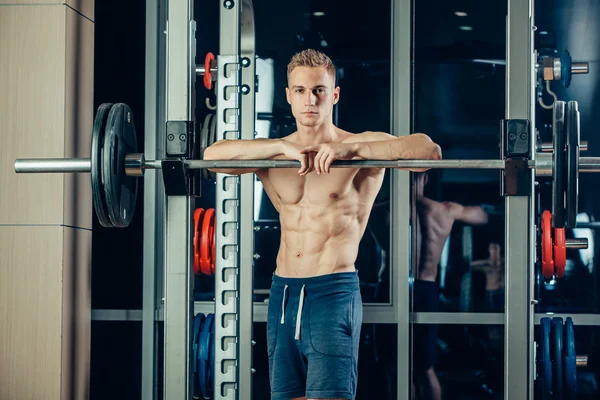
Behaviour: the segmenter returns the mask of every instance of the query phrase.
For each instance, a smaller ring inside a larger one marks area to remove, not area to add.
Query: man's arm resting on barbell
[[[261,160],[270,159],[282,154],[282,145],[280,139],[267,139],[235,140],[225,139],[217,142],[205,149],[203,159],[206,160]],[[260,170],[260,168],[245,168],[241,169],[227,168],[209,168],[210,172],[223,173],[233,175],[238,175],[248,173],[254,173]]]
[[[427,134],[419,133],[398,137],[382,132],[364,132],[348,139],[347,143],[355,143],[355,153],[358,158],[369,160],[398,160],[403,159],[442,160],[442,152],[440,146],[433,142]],[[429,168],[401,168],[399,169],[417,172],[422,172]]]

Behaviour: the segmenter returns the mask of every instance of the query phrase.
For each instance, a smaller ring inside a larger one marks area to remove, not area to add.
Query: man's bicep
[[[460,221],[465,223],[474,225],[485,224],[488,222],[488,216],[481,206],[468,206],[456,205],[456,214],[455,218]]]
[[[362,143],[378,141],[383,141],[388,140],[395,139],[398,138],[390,134],[384,132],[374,131],[368,131],[361,133],[350,136],[345,142],[352,143]]]
[[[226,168],[207,168],[210,172],[226,174],[227,175],[236,176],[249,173],[255,173],[260,170],[259,169],[253,168],[242,169]]]

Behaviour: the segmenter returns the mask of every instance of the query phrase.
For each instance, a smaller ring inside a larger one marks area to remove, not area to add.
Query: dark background
[[[506,1],[444,0],[418,0],[414,8],[413,131],[427,133],[443,147],[445,159],[495,158],[499,156],[499,122],[505,115],[505,29]],[[390,131],[390,2],[377,0],[358,6],[341,0],[299,1],[254,0],[257,56],[274,59],[276,92],[273,111],[289,117],[289,108],[284,96],[286,66],[292,54],[300,48],[321,46],[338,66],[341,97],[337,112],[339,127],[356,132],[363,130]],[[144,144],[145,2],[140,0],[96,2],[95,39],[95,108],[105,102],[125,102],[134,112],[140,149]],[[597,38],[600,31],[600,3],[592,0],[537,0],[535,17],[538,30],[555,32],[557,50],[568,50],[575,60],[590,62],[590,74],[574,77],[568,89],[554,82],[551,86],[561,100],[578,100],[581,114],[581,140],[587,140],[590,148],[584,156],[600,156],[600,144],[595,131],[600,119],[594,108],[600,73]],[[135,218],[128,229],[104,229],[94,219],[92,290],[92,308],[97,309],[142,309],[142,233],[143,199],[139,195]],[[92,399],[139,399],[141,395],[141,322],[92,321]],[[454,398],[498,398],[501,394],[501,359],[466,362],[471,354],[482,355],[480,347],[459,339],[468,327],[447,327],[449,350],[440,363],[442,378],[444,369],[464,368],[467,382],[459,381],[466,388]],[[426,193],[440,200],[452,200],[467,204],[492,203],[502,212],[503,200],[499,195],[499,173],[494,171],[447,171],[435,175]],[[575,261],[574,273],[550,292],[540,285],[540,310],[561,310],[573,312],[597,312],[598,273],[583,268],[576,253],[569,254]],[[365,325],[361,356],[359,398],[390,398],[387,387],[391,383],[385,371],[394,376],[393,367],[380,359],[392,345],[381,340],[374,346],[376,331]],[[218,1],[196,3],[198,62],[202,62],[207,51],[218,53]],[[387,219],[389,192],[386,181],[369,225],[373,237],[387,249],[389,239]],[[595,175],[583,174],[580,178],[580,209],[593,219],[600,204],[594,200],[598,195]],[[502,215],[493,221],[499,225],[475,231],[474,258],[485,257],[488,240],[503,240]],[[264,349],[263,326],[257,323],[256,395],[268,393],[265,361],[258,352]],[[489,362],[500,366],[500,376],[486,381],[473,378],[475,372],[492,373],[480,366]],[[551,112],[537,107],[537,125],[545,141],[550,140],[542,126],[550,120]],[[361,245],[361,254],[369,254],[357,264],[368,266],[375,242],[367,237]],[[262,257],[256,269],[268,275],[273,256]],[[461,249],[454,247],[448,265],[460,266]],[[206,206],[215,206],[208,189],[204,198],[198,201]],[[365,267],[360,276],[367,281],[374,279],[372,270]],[[282,135],[294,126],[273,128],[273,136]],[[580,328],[584,336],[593,338],[596,328]],[[198,99],[205,99],[207,92],[198,85]],[[271,241],[264,236],[257,236],[257,246]],[[198,287],[210,290],[210,280],[203,280]],[[485,383],[496,390],[486,394],[481,387]],[[203,118],[204,113],[198,101],[198,119]],[[469,16],[457,17],[454,11],[465,11]],[[313,16],[314,11],[325,12],[324,16]],[[269,214],[269,205],[266,201],[262,208]],[[452,236],[460,239],[458,226]],[[461,30],[459,26],[470,26],[473,30]],[[581,346],[593,346],[589,340]]]

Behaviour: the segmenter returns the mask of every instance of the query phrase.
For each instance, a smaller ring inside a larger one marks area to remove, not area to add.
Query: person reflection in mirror
[[[429,173],[425,172],[416,174],[416,204],[418,217],[417,230],[417,266],[413,288],[413,312],[439,312],[439,297],[437,280],[438,268],[443,248],[455,222],[460,222],[476,226],[488,224],[488,215],[481,206],[464,206],[455,202],[439,202],[425,196],[424,191],[429,178]],[[437,357],[438,326],[434,324],[413,324],[413,354],[414,380],[420,394],[415,397],[419,399],[438,400],[442,398],[441,387],[434,367]]]
[[[381,187],[385,170],[380,168],[330,168],[334,160],[354,160],[441,159],[441,148],[422,132],[398,137],[387,133],[372,131],[352,133],[333,124],[333,108],[340,100],[340,89],[336,84],[336,69],[331,59],[322,52],[310,49],[295,54],[288,65],[286,97],[296,122],[297,131],[281,139],[221,140],[206,149],[203,158],[214,160],[292,159],[300,162],[300,169],[210,169],[216,172],[231,174],[256,173],[280,217],[281,239],[270,291],[267,321],[267,341],[271,394],[273,400],[306,399],[354,399],[356,395],[358,352],[363,314],[358,274],[355,265],[360,242],[365,230],[374,201]]]
[[[498,312],[503,310],[504,306],[504,259],[502,256],[500,244],[496,242],[491,242],[488,247],[489,255],[488,259],[474,261],[470,264],[473,271],[481,271],[485,274],[486,280],[485,289],[486,297],[484,309],[485,312]]]

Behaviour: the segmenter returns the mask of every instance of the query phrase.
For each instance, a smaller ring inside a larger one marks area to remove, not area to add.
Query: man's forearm
[[[363,159],[384,160],[413,159],[441,159],[441,148],[436,144],[427,136],[423,134],[415,134],[387,140],[362,142],[354,144],[355,155]]]
[[[206,148],[204,155],[204,160],[255,160],[270,159],[282,153],[281,139],[255,139],[253,140],[221,140]]]

